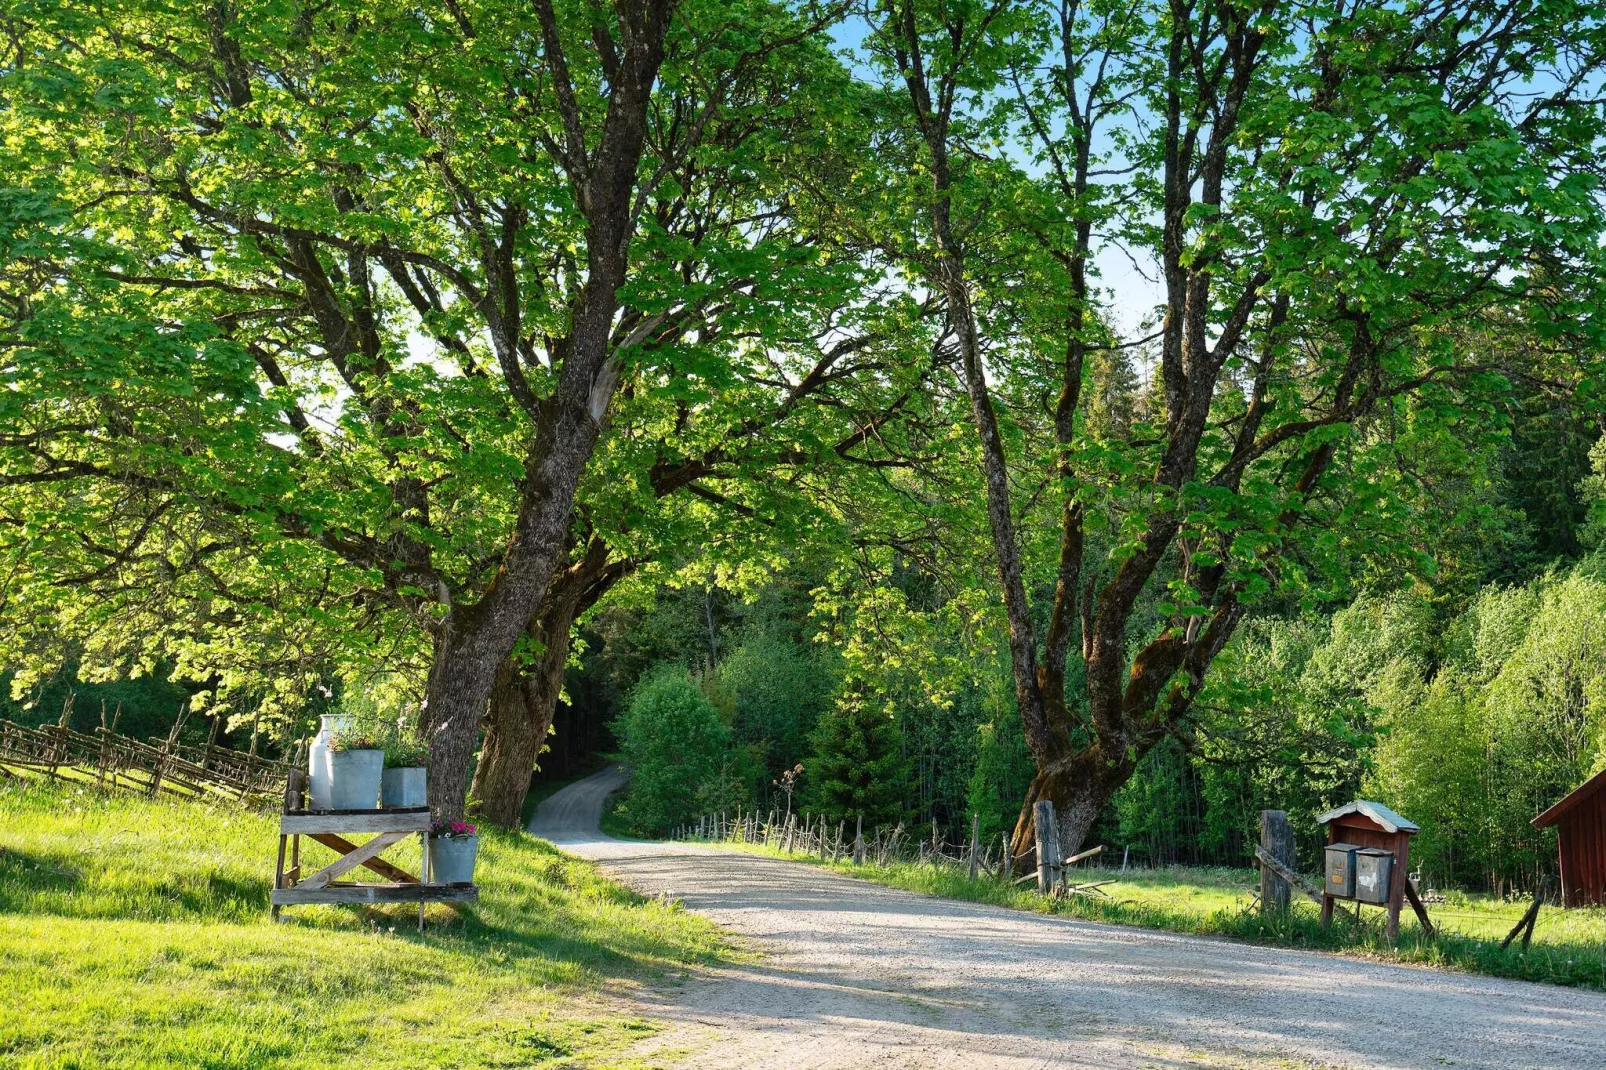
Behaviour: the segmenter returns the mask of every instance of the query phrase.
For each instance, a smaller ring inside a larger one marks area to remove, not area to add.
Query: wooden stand
[[[478,899],[477,885],[430,883],[428,837],[432,819],[428,808],[305,811],[303,773],[293,769],[286,788],[285,809],[281,819],[276,875],[271,895],[272,917],[278,921],[282,906],[311,903],[355,903],[418,902],[418,931],[424,931],[426,902],[466,902]],[[378,857],[387,848],[416,833],[421,844],[421,876],[415,876]],[[306,836],[342,856],[318,871],[302,877],[300,859],[300,838]],[[335,879],[361,866],[389,880],[384,883],[344,881]],[[360,846],[345,838],[343,834],[374,833],[373,838]]]

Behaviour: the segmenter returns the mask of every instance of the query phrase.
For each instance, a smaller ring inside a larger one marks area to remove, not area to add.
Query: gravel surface
[[[915,1068],[1321,1067],[1416,1068],[1441,1066],[1573,1070],[1606,1066],[1606,995],[1072,920],[926,897],[835,875],[809,866],[700,846],[614,841],[596,831],[603,802],[625,779],[612,767],[553,795],[538,808],[530,830],[601,866],[645,895],[670,895],[748,941],[760,954],[754,963],[698,972],[685,984],[636,993],[640,1012],[670,1025],[639,1054],[658,1065],[685,1063],[701,1069],[768,1067],[807,1070]]]

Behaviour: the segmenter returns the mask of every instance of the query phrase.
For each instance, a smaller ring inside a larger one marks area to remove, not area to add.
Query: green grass
[[[1317,906],[1300,896],[1287,917],[1265,919],[1253,905],[1259,874],[1249,869],[1178,867],[1120,873],[1118,869],[1076,867],[1075,882],[1116,881],[1101,889],[1108,897],[1073,896],[1053,902],[1029,884],[1010,885],[987,876],[974,881],[955,867],[900,863],[883,867],[820,863],[816,857],[797,854],[790,857],[877,883],[937,896],[1132,926],[1230,938],[1265,944],[1332,951],[1383,961],[1408,963],[1585,988],[1606,989],[1606,909],[1542,909],[1531,946],[1524,951],[1517,942],[1503,951],[1498,945],[1527,909],[1529,901],[1503,902],[1487,897],[1452,894],[1448,903],[1430,905],[1429,912],[1441,933],[1427,937],[1407,905],[1398,943],[1389,943],[1383,932],[1384,911],[1364,906],[1359,925],[1348,902],[1330,929],[1322,929]],[[780,856],[780,852],[748,845],[737,848]]]
[[[531,836],[488,829],[476,871],[482,899],[460,913],[444,904],[430,907],[430,932],[416,933],[416,909],[287,908],[285,925],[270,923],[268,896],[277,841],[276,817],[221,805],[105,794],[64,785],[14,780],[0,785],[0,1038],[0,1064],[23,1067],[287,1067],[339,1062],[344,1067],[633,1067],[625,1049],[655,1026],[619,1010],[604,989],[726,958],[727,950],[712,925],[675,907],[644,900]],[[386,853],[405,868],[417,865],[417,844]],[[303,867],[321,865],[334,855],[308,844]]]

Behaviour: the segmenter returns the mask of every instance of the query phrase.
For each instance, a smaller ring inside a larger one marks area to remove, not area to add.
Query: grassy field
[[[416,934],[416,908],[298,907],[277,926],[267,916],[277,819],[224,806],[103,794],[68,786],[11,781],[0,783],[0,993],[0,1064],[23,1067],[283,1067],[338,1063],[345,1067],[633,1067],[624,1049],[654,1028],[652,1023],[618,1013],[604,989],[727,956],[714,927],[677,908],[642,899],[530,836],[489,831],[482,842],[478,873],[482,900],[461,913],[437,904],[427,935]],[[319,866],[333,855],[313,845],[304,861]],[[388,856],[407,867],[417,862],[399,846]]]
[[[1606,989],[1606,909],[1542,910],[1531,946],[1524,951],[1517,943],[1502,951],[1498,944],[1526,910],[1530,901],[1502,902],[1486,897],[1452,894],[1446,903],[1429,905],[1429,914],[1442,933],[1431,938],[1424,934],[1408,906],[1402,918],[1402,933],[1397,945],[1384,939],[1382,909],[1363,906],[1359,923],[1347,903],[1329,930],[1321,928],[1317,906],[1297,895],[1294,909],[1284,918],[1264,919],[1254,904],[1259,874],[1249,869],[1178,867],[1120,873],[1118,869],[1075,867],[1076,882],[1114,881],[1101,889],[1106,897],[1073,896],[1053,902],[1029,884],[1012,885],[987,877],[972,881],[957,867],[901,863],[885,866],[820,863],[816,857],[798,854],[791,857],[882,884],[931,895],[1148,928],[1227,937],[1262,943],[1334,951],[1385,961],[1402,962],[1572,986]],[[760,847],[741,845],[739,849],[780,855]]]

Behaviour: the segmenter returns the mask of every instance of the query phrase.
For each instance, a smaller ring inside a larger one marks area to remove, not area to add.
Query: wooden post
[[[199,768],[204,771],[209,769],[222,717],[222,713],[215,713],[210,727],[208,737]]]
[[[1261,816],[1261,846],[1266,854],[1280,862],[1290,870],[1294,868],[1294,838],[1284,810],[1263,810]],[[1262,864],[1260,876],[1260,902],[1262,914],[1286,914],[1290,908],[1292,888],[1270,867]]]
[[[292,769],[287,778],[283,802],[283,812],[288,814],[301,810],[301,782],[303,775],[299,769]],[[275,889],[287,887],[285,876],[285,867],[287,842],[290,838],[281,832],[279,839],[276,873],[274,883]],[[281,911],[280,905],[274,904],[271,909],[270,913],[273,920],[279,920]]]
[[[1533,902],[1517,923],[1500,944],[1502,950],[1506,949],[1519,934],[1523,934],[1522,945],[1525,950],[1529,943],[1536,920],[1544,899],[1544,890],[1542,886],[1536,889]]]
[[[1007,831],[1002,834],[1002,850],[1000,874],[1000,878],[1010,880],[1013,876],[1013,869],[1014,859],[1012,849],[1012,841],[1011,834]]]
[[[424,885],[431,883],[431,870],[429,846],[429,831],[420,832],[421,853],[419,882]],[[421,898],[419,903],[418,930],[422,935],[425,929],[425,901]]]
[[[68,732],[75,695],[70,687],[67,692],[57,724],[57,739],[50,749],[50,775],[55,776],[60,765],[66,761],[68,749]]]
[[[1391,876],[1386,933],[1388,941],[1398,940],[1400,918],[1405,898],[1405,888],[1408,882],[1408,865],[1410,836],[1402,831],[1396,837],[1395,857]]]
[[[100,706],[100,720],[99,731],[100,743],[97,764],[96,780],[97,786],[104,786],[105,778],[109,761],[108,744],[109,746],[107,711],[106,701],[102,698]]]
[[[853,864],[863,866],[865,859],[863,836],[863,816],[861,812],[856,819],[856,832],[853,853]]]
[[[1043,800],[1034,804],[1034,823],[1037,846],[1037,874],[1039,891],[1048,894],[1052,891],[1058,879],[1059,849],[1057,831],[1053,805],[1050,801]]]
[[[979,813],[973,813],[973,817],[969,851],[969,879],[974,882],[978,877]]]

